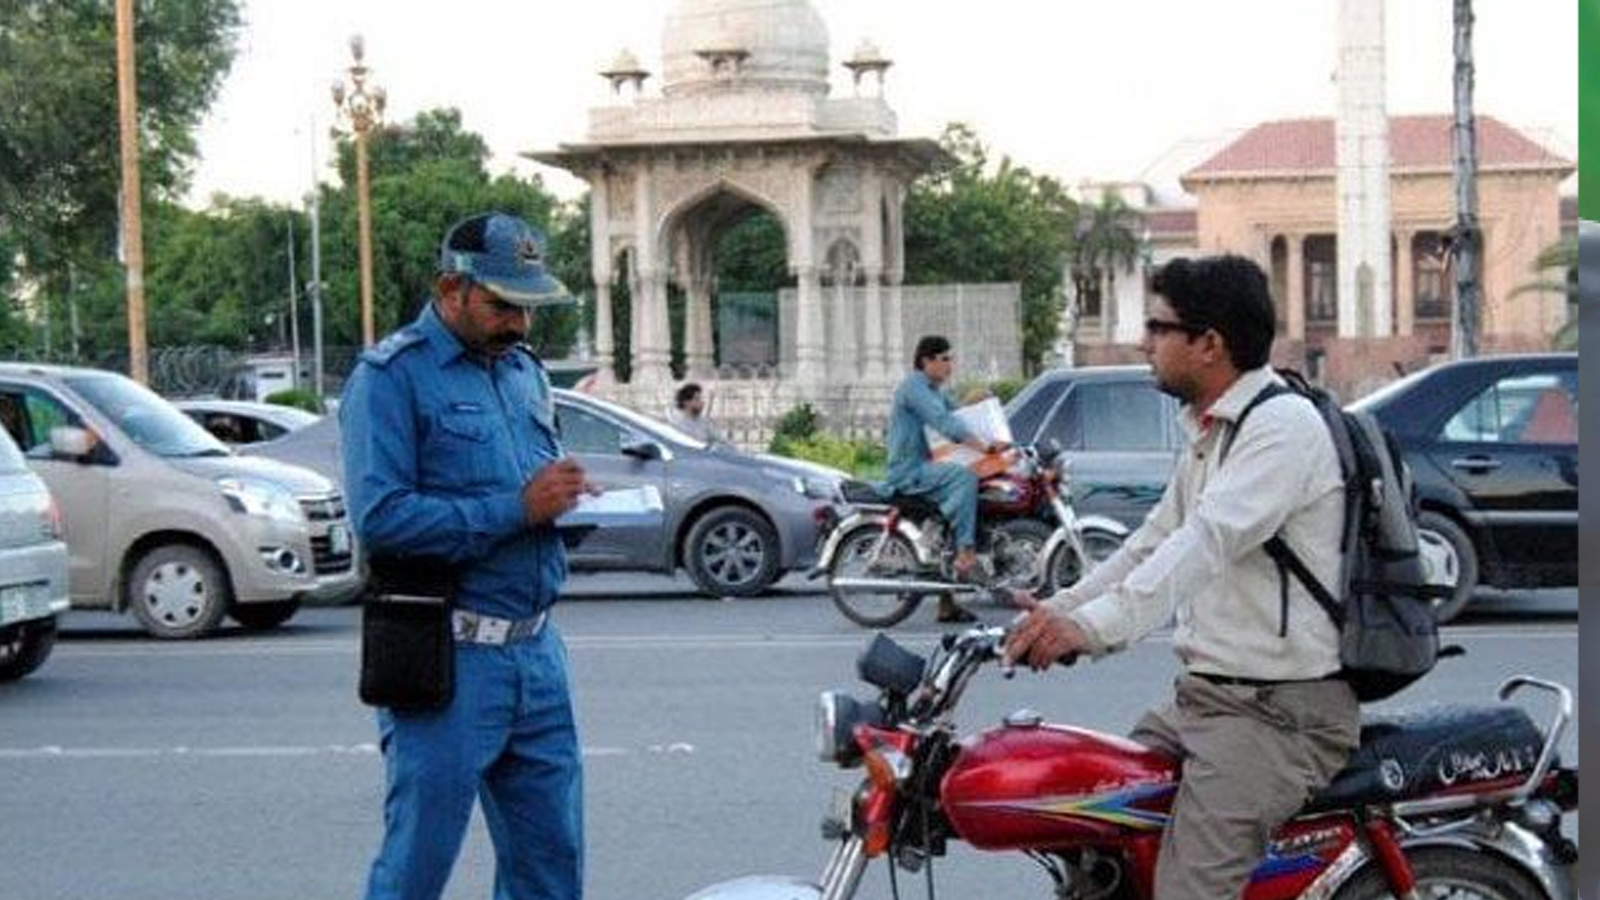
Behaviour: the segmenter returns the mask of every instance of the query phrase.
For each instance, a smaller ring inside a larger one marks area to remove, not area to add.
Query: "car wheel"
[[[294,616],[300,607],[300,600],[287,600],[261,603],[235,603],[229,611],[229,617],[248,630],[264,631],[278,627]]]
[[[55,616],[19,623],[7,628],[0,628],[0,683],[18,680],[39,668],[52,652],[57,632]]]
[[[146,552],[135,565],[128,581],[126,601],[140,623],[151,636],[163,639],[183,639],[200,637],[209,632],[219,623],[231,602],[231,589],[224,569],[209,552],[189,544],[165,544]]]
[[[1453,586],[1450,596],[1434,602],[1434,614],[1437,622],[1446,623],[1456,618],[1469,603],[1479,584],[1479,561],[1475,546],[1470,535],[1454,520],[1443,514],[1432,511],[1422,511],[1417,518],[1419,543],[1429,545],[1434,551],[1431,556],[1445,568],[1438,582]]]
[[[778,578],[779,550],[775,528],[759,513],[743,506],[723,506],[703,514],[689,531],[684,550],[685,566],[702,593],[716,597],[732,596],[743,597],[759,594]]]

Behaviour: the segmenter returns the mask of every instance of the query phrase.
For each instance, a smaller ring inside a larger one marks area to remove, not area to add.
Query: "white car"
[[[56,638],[56,615],[68,608],[68,549],[62,539],[63,527],[60,512],[43,482],[33,473],[5,427],[0,427],[0,683],[16,680],[38,668],[50,654]]]
[[[174,405],[224,443],[235,446],[247,445],[272,440],[316,422],[321,416],[293,407],[260,402],[205,399],[175,401]]]

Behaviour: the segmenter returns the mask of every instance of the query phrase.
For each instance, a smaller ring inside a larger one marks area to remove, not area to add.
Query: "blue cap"
[[[457,223],[448,230],[441,247],[439,270],[441,274],[460,274],[485,287],[505,302],[528,309],[540,306],[573,302],[566,287],[548,272],[544,263],[545,235],[521,219],[504,213],[493,212],[472,216]]]

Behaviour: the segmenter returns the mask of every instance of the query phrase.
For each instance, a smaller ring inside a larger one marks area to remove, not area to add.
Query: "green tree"
[[[115,256],[121,176],[116,125],[118,118],[113,0],[8,0],[0,5],[0,158],[0,242],[8,267],[16,262],[15,276],[40,291],[43,303],[57,302],[103,270]],[[238,0],[147,0],[134,5],[142,187],[154,198],[174,198],[185,188],[196,149],[194,134],[232,62],[241,19]],[[13,279],[7,291],[12,298],[21,285]]]
[[[1142,246],[1143,216],[1113,191],[1107,189],[1096,204],[1080,207],[1080,216],[1074,228],[1070,262],[1079,304],[1087,297],[1098,298],[1098,312],[1108,333],[1116,326],[1116,279],[1118,271],[1132,271],[1139,264]],[[1080,309],[1080,315],[1089,311]]]
[[[1566,299],[1568,314],[1566,322],[1551,339],[1552,349],[1576,351],[1578,347],[1578,316],[1579,312],[1578,279],[1579,253],[1577,236],[1571,236],[1545,247],[1536,258],[1531,267],[1536,275],[1534,280],[1518,286],[1510,294],[1513,299],[1532,292],[1539,300],[1547,293],[1562,293]]]
[[[1015,281],[1021,285],[1023,354],[1025,367],[1035,370],[1058,334],[1060,289],[1078,207],[1056,180],[1035,174],[1003,157],[997,165],[990,166],[986,147],[969,126],[952,123],[941,136],[941,145],[956,161],[953,167],[917,183],[910,192],[905,207],[906,282],[915,284]]]

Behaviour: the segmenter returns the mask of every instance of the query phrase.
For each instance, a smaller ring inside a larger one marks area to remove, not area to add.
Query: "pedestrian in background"
[[[688,382],[677,390],[674,400],[674,408],[669,414],[669,422],[680,430],[704,442],[711,443],[721,439],[706,415],[706,399],[703,387],[696,382]]]
[[[493,213],[467,218],[450,229],[443,241],[434,298],[416,319],[361,355],[340,404],[344,468],[353,524],[369,556],[434,560],[453,580],[454,695],[444,708],[423,712],[380,708],[378,718],[387,781],[383,843],[369,875],[368,900],[433,900],[441,896],[463,840],[475,801],[480,801],[496,857],[495,897],[505,900],[578,900],[582,892],[582,811],[580,754],[571,702],[565,645],[549,614],[567,574],[564,550],[553,523],[585,491],[584,471],[558,445],[551,386],[542,365],[523,342],[535,306],[564,299],[566,290],[543,268],[543,236],[512,215]]]

